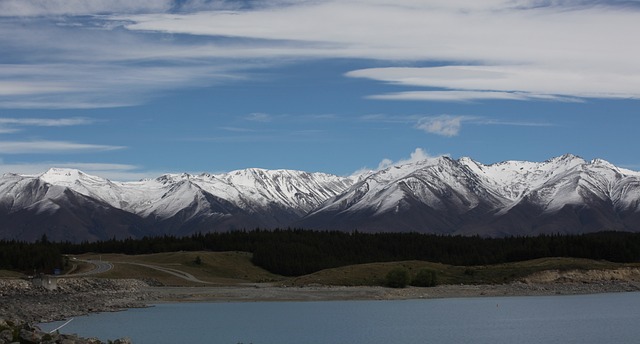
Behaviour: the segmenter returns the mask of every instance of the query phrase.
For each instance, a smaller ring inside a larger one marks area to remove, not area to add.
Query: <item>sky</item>
[[[91,174],[122,181],[156,177],[164,173],[220,173],[244,168],[291,169],[347,175],[363,169],[375,169],[412,160],[435,156],[468,157],[485,164],[511,160],[543,161],[569,152],[588,160],[600,158],[627,169],[640,170],[639,138],[640,117],[640,1],[542,0],[263,0],[259,1],[177,0],[0,0],[0,173],[38,174],[52,167],[76,168]]]

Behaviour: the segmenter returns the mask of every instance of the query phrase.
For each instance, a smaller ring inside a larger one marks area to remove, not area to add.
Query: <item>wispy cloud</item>
[[[425,149],[421,148],[417,148],[410,154],[409,158],[394,161],[390,159],[386,158],[381,161],[376,169],[379,170],[393,166],[403,165],[405,164],[412,163],[428,159],[433,159],[439,156],[434,156],[428,153]]]
[[[463,116],[459,116],[441,115],[439,116],[431,117],[427,117],[420,119],[416,125],[416,128],[423,130],[429,133],[450,137],[458,135],[461,128],[461,122],[466,118]]]
[[[529,101],[534,100],[572,102],[580,102],[582,98],[640,98],[640,93],[636,94],[631,89],[640,86],[640,80],[620,80],[621,75],[610,74],[601,76],[597,72],[585,73],[565,69],[555,70],[550,65],[547,69],[522,66],[449,66],[443,67],[401,68],[394,67],[365,69],[348,72],[346,76],[371,79],[398,85],[435,88],[440,88],[445,90],[409,91],[368,96],[373,99],[399,100],[450,101],[499,100],[512,100]]]
[[[444,114],[443,115],[431,116],[425,116],[419,119],[415,125],[415,128],[422,130],[428,133],[449,137],[458,136],[461,130],[463,123],[467,123],[477,125],[492,125],[513,126],[536,127],[546,127],[553,126],[553,124],[545,122],[532,122],[512,120],[508,120],[496,119],[479,116],[451,115]]]
[[[79,117],[74,117],[72,118],[56,118],[52,119],[44,118],[0,118],[0,125],[7,125],[30,126],[58,127],[66,126],[70,126],[85,125],[95,123],[94,119]]]
[[[34,141],[0,141],[0,153],[5,154],[30,154],[53,153],[67,153],[90,152],[110,151],[122,149],[126,148],[122,146],[104,145],[90,144],[62,141],[40,140]]]
[[[405,165],[403,164],[413,163],[429,159],[433,159],[444,155],[432,155],[428,153],[425,149],[418,147],[412,152],[411,152],[409,157],[401,159],[395,161],[391,159],[385,158],[379,162],[378,166],[374,169],[364,167],[353,173],[352,175],[355,176],[365,175],[370,173],[373,171],[378,171],[394,166]]]
[[[270,122],[273,120],[273,116],[269,114],[265,113],[251,113],[244,118],[249,121],[260,122]]]
[[[136,13],[154,11],[165,11],[171,9],[173,0],[140,0],[136,1],[118,0],[84,0],[80,1],[72,0],[3,0],[0,4],[0,16],[17,16],[21,17],[59,15],[87,15],[117,13]]]
[[[640,31],[640,8],[627,2],[507,0],[473,1],[357,0],[277,1],[264,5],[234,5],[230,2],[149,0],[144,1],[104,0],[71,1],[57,0],[5,0],[0,3],[0,46],[4,52],[0,58],[0,107],[89,108],[140,104],[165,91],[188,86],[203,86],[246,78],[245,71],[255,67],[267,68],[284,60],[339,58],[374,59],[391,67],[355,70],[346,75],[419,88],[415,91],[373,95],[377,99],[460,101],[491,99],[571,101],[580,98],[640,99],[640,46],[629,41],[629,33]],[[399,62],[405,65],[417,61],[436,61],[447,66],[426,68],[395,68]]]
[[[256,132],[259,130],[249,128],[237,127],[230,127],[226,126],[224,127],[220,127],[221,130],[232,132],[236,132],[245,133]]]
[[[137,15],[126,17],[131,22],[124,27],[130,30],[177,33],[207,36],[243,37],[273,42],[265,56],[332,57],[353,57],[386,60],[424,60],[453,61],[455,65],[433,68],[384,68],[351,72],[349,76],[365,77],[407,85],[437,87],[474,93],[457,93],[458,98],[480,98],[529,100],[534,99],[564,100],[574,98],[639,98],[640,71],[635,62],[640,55],[640,48],[630,46],[622,34],[640,25],[640,12],[637,6],[622,6],[612,2],[590,1],[481,1],[474,5],[459,1],[364,1],[321,1],[264,10],[205,12],[181,15],[171,14]],[[422,94],[422,98],[444,100],[445,94]],[[474,65],[462,65],[473,61]]]
[[[359,117],[359,121],[369,122],[392,123],[414,123],[421,118],[425,116],[421,115],[400,115],[378,114],[366,114],[368,115],[363,115]]]
[[[42,127],[58,127],[71,126],[86,125],[95,123],[94,119],[79,117],[75,117],[73,118],[57,118],[53,119],[41,118],[0,118],[0,133],[13,133],[21,130],[19,127],[37,126]]]
[[[449,91],[417,91],[395,92],[368,96],[369,99],[392,100],[427,101],[460,102],[465,102],[485,100],[513,100],[526,101],[537,100],[550,101],[573,102],[583,102],[579,98],[554,95],[545,95],[522,92],[507,92],[485,91],[467,91],[451,90]]]

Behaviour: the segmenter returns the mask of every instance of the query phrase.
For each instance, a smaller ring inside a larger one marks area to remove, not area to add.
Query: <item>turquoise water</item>
[[[128,336],[137,344],[154,343],[270,343],[274,344],[327,343],[373,344],[380,343],[515,343],[519,344],[538,343],[640,343],[640,293],[622,293],[574,296],[471,298],[426,300],[380,301],[275,302],[235,303],[191,303],[159,304],[151,308],[130,310],[122,312],[97,314],[76,318],[61,331],[108,340]],[[63,323],[41,324],[42,329],[52,329]]]

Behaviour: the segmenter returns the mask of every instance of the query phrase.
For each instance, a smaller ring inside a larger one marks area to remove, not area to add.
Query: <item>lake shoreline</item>
[[[0,279],[0,296],[3,302],[0,306],[0,316],[6,319],[17,319],[32,323],[50,322],[93,313],[118,311],[134,308],[140,308],[159,303],[194,302],[301,302],[324,301],[436,299],[449,298],[531,296],[570,295],[629,292],[640,291],[640,281],[604,280],[588,282],[532,282],[520,281],[507,284],[487,285],[442,285],[426,288],[413,287],[401,288],[390,288],[378,286],[333,286],[315,285],[291,287],[266,284],[250,284],[188,287],[150,286],[140,280],[117,280],[83,277],[85,278],[66,278],[59,280],[57,289],[51,290],[35,287],[25,280],[13,279]]]
[[[628,292],[640,291],[640,282],[603,281],[599,283],[530,283],[516,282],[508,284],[490,285],[442,285],[426,288],[417,287],[397,288],[392,288],[377,286],[321,286],[287,287],[263,285],[226,286],[212,287],[151,287],[146,290],[156,303],[175,302],[281,302],[285,301],[298,302],[327,301],[433,299],[452,298],[487,297],[574,295]]]

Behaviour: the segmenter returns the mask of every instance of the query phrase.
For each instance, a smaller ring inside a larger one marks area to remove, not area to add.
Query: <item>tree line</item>
[[[0,241],[0,269],[18,271],[29,274],[44,273],[52,273],[57,269],[64,269],[66,261],[60,249],[59,244],[49,242],[44,234],[41,239],[32,243],[21,242],[13,240],[9,241]]]
[[[170,236],[146,237],[139,239],[112,239],[103,241],[75,243],[66,242],[56,243],[44,242],[28,243],[12,241],[0,241],[0,268],[24,271],[52,269],[63,262],[62,254],[79,254],[88,252],[103,253],[144,254],[180,251],[243,251],[253,253],[253,263],[271,272],[287,276],[297,276],[315,272],[323,269],[354,264],[409,260],[419,260],[466,266],[494,264],[527,260],[546,257],[565,257],[584,258],[617,262],[640,262],[640,233],[618,232],[605,232],[577,235],[543,235],[531,237],[486,238],[478,236],[453,236],[413,233],[372,233],[286,229],[266,230],[257,229],[250,231],[235,231],[219,233],[199,233],[191,236],[181,237]]]

